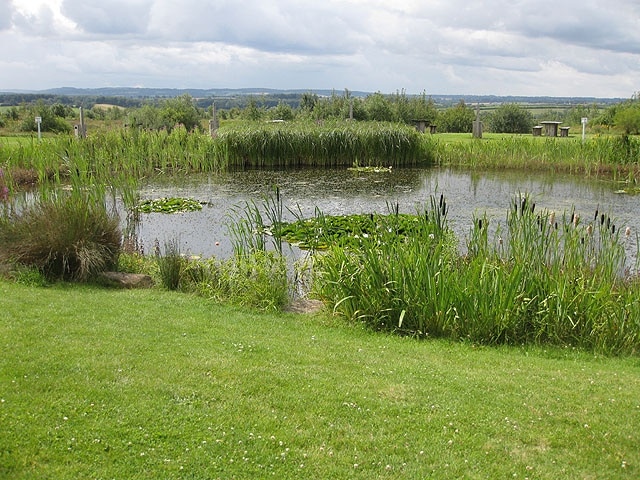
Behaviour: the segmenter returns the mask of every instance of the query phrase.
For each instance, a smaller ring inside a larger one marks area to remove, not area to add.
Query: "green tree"
[[[150,104],[146,104],[139,108],[134,110],[129,113],[127,122],[130,126],[135,127],[152,130],[160,129],[166,126],[161,116],[159,108]]]
[[[292,107],[288,104],[284,102],[280,101],[277,106],[269,110],[269,115],[271,119],[275,120],[279,120],[290,121],[294,119],[294,113]]]
[[[243,110],[241,115],[244,119],[253,121],[257,121],[262,119],[264,115],[264,109],[258,106],[258,103],[255,98],[256,97],[250,96],[247,105]]]
[[[391,121],[395,120],[394,112],[390,102],[381,92],[377,92],[372,95],[368,96],[365,101],[365,106],[369,120],[378,121]]]
[[[529,133],[534,123],[533,114],[519,105],[514,103],[508,104],[504,104],[497,108],[489,117],[489,126],[490,130],[496,133]]]
[[[318,103],[319,99],[318,95],[310,92],[306,92],[302,94],[299,107],[302,112],[311,113],[314,109]]]
[[[66,133],[70,132],[72,128],[71,125],[62,118],[56,115],[52,107],[45,104],[43,100],[39,100],[34,106],[27,108],[27,113],[21,124],[20,130],[28,132],[35,132],[38,128],[35,118],[40,116],[41,120],[40,129],[43,132]]]
[[[618,110],[614,117],[614,125],[623,130],[625,134],[640,134],[640,104],[632,104],[629,106]]]
[[[446,132],[457,133],[468,133],[472,132],[473,122],[475,119],[475,114],[472,108],[468,107],[462,99],[458,104],[443,111],[438,116],[437,121],[439,130]]]
[[[165,100],[162,105],[161,111],[161,115],[167,128],[170,130],[178,124],[182,124],[188,131],[193,131],[200,123],[202,116],[195,104],[192,98],[188,93],[175,98]]]
[[[425,91],[421,95],[412,98],[409,103],[410,115],[409,121],[417,119],[425,120],[431,123],[435,123],[438,113],[435,103],[431,97],[427,97]]]

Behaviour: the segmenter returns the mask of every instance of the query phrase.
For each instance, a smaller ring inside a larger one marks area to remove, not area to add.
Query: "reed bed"
[[[629,230],[622,233],[608,215],[596,213],[593,220],[583,223],[576,214],[557,216],[554,212],[538,211],[526,196],[515,200],[504,227],[497,229],[496,236],[491,242],[487,217],[474,218],[474,225],[469,235],[466,255],[459,255],[446,225],[446,214],[432,198],[432,207],[423,214],[424,226],[419,234],[409,238],[391,236],[362,238],[358,248],[332,248],[316,258],[314,287],[317,295],[333,306],[335,312],[378,329],[425,337],[444,337],[488,344],[521,344],[525,343],[569,345],[605,353],[636,353],[640,347],[640,307],[636,300],[640,292],[637,266],[627,266],[624,244],[631,241]]]
[[[175,128],[170,132],[127,129],[98,132],[83,140],[63,135],[0,148],[0,163],[11,183],[15,183],[13,176],[16,172],[30,172],[30,180],[19,183],[40,183],[64,179],[77,170],[93,183],[105,182],[109,184],[161,174],[204,172],[260,167],[315,166],[364,165],[404,166],[430,162],[429,146],[423,143],[419,134],[412,128],[399,124],[345,122],[319,125],[314,123],[274,124],[256,122],[222,128],[214,139],[204,133],[188,132],[183,128]]]
[[[503,137],[462,142],[440,141],[437,136],[425,137],[425,141],[431,143],[436,163],[441,165],[480,168],[521,168],[557,171],[590,175],[606,174],[638,176],[640,157],[640,139],[628,136],[601,136],[589,138],[583,142],[578,138],[536,138],[529,136],[512,135]]]
[[[252,123],[221,131],[217,138],[225,152],[227,166],[264,167],[317,166],[329,167],[358,165],[365,166],[406,166],[431,163],[431,157],[428,145],[421,142],[421,137],[415,129],[404,125],[388,123],[360,122],[328,122],[320,124],[314,123],[276,124]]]

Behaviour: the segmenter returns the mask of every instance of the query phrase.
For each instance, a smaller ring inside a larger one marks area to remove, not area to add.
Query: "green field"
[[[486,347],[438,340],[422,341],[370,332],[359,326],[338,322],[325,315],[265,314],[218,305],[203,299],[160,290],[122,291],[64,284],[41,288],[0,281],[0,336],[4,352],[0,360],[0,479],[149,478],[527,478],[538,479],[583,478],[631,479],[640,476],[640,383],[638,358],[605,358],[569,349]]]

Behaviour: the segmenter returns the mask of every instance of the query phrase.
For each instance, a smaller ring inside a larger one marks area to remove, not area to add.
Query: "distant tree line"
[[[10,123],[18,126],[20,131],[33,131],[37,128],[35,116],[42,117],[41,129],[45,131],[64,132],[72,130],[67,119],[77,116],[74,107],[80,99],[88,119],[120,121],[131,127],[170,130],[180,124],[190,131],[202,128],[203,120],[211,118],[213,103],[220,120],[283,121],[304,120],[319,121],[351,118],[355,121],[377,121],[413,124],[418,120],[437,126],[437,132],[470,133],[478,109],[485,131],[500,133],[530,133],[533,126],[541,120],[556,120],[568,125],[580,125],[581,118],[588,117],[590,127],[606,129],[614,128],[628,134],[640,134],[640,94],[636,93],[630,99],[606,106],[596,104],[558,105],[536,105],[508,102],[495,105],[470,105],[460,98],[455,104],[446,106],[437,103],[424,92],[420,95],[409,95],[402,91],[387,95],[378,92],[364,96],[354,95],[349,90],[324,96],[312,92],[270,95],[252,95],[219,99],[196,99],[187,94],[175,97],[146,99],[125,97],[48,95],[0,94],[2,104],[17,102],[19,104],[4,108],[0,120],[0,129]]]

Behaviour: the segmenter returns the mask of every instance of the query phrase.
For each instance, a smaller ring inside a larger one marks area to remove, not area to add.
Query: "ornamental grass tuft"
[[[97,273],[113,267],[117,261],[121,246],[121,234],[118,215],[106,207],[104,201],[88,194],[73,192],[62,192],[58,195],[42,196],[33,203],[19,210],[15,209],[6,211],[0,218],[0,260],[8,263],[35,268],[41,272],[49,279],[77,280],[81,281],[86,280]]]

